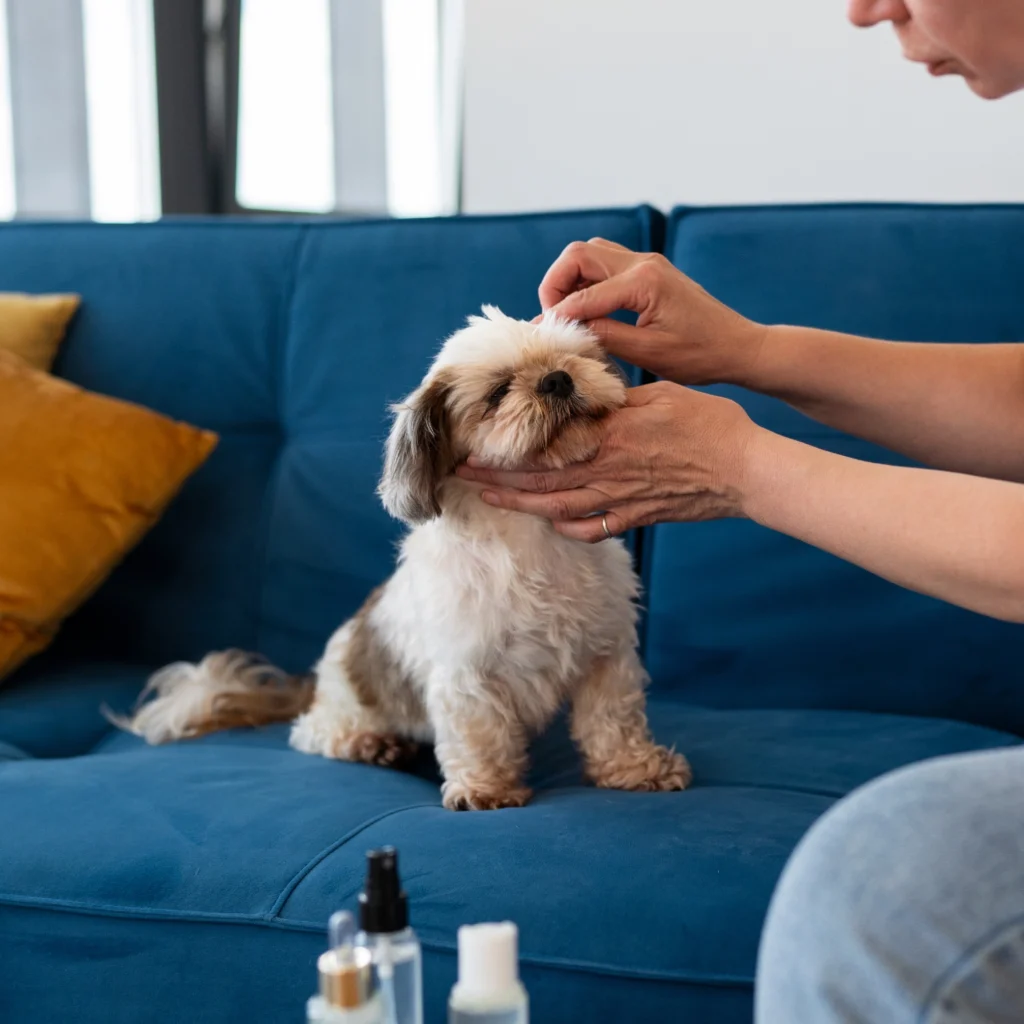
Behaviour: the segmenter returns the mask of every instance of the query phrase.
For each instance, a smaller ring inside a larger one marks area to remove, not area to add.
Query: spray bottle
[[[400,884],[397,853],[393,848],[387,847],[367,853],[367,873],[364,891],[359,898],[361,930],[355,939],[355,947],[368,952],[381,994],[384,1024],[423,1024],[422,974],[420,942],[408,923],[408,899]]]

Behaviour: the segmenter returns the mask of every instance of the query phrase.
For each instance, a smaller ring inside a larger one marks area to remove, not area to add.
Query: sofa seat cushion
[[[523,810],[460,814],[442,810],[435,777],[327,761],[290,751],[285,728],[230,733],[155,749],[130,736],[112,734],[88,757],[54,761],[0,760],[0,961],[9,966],[0,979],[0,1000],[14,1019],[143,1020],[157,998],[165,1020],[297,1019],[315,983],[314,962],[330,912],[355,903],[367,848],[391,843],[399,848],[414,924],[424,942],[428,1022],[441,1022],[446,993],[455,976],[455,928],[466,921],[509,918],[520,924],[523,971],[536,1021],[653,1019],[750,1020],[752,979],[760,926],[774,882],[799,836],[836,798],[879,773],[928,756],[1017,743],[1007,734],[952,722],[843,712],[707,711],[664,702],[650,707],[655,734],[692,757],[696,788],[680,794],[628,794],[581,786],[578,766],[558,729],[537,747],[536,800]],[[45,966],[58,956],[62,982],[55,985]]]
[[[104,704],[114,708],[128,708],[135,699],[151,670],[145,667],[105,662],[90,664],[61,665],[56,659],[45,656],[32,661],[0,686],[0,760],[5,746],[17,750],[24,756],[39,758],[74,757],[88,752],[113,729],[100,711]]]

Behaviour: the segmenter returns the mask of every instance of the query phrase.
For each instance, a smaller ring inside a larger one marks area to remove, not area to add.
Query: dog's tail
[[[234,649],[208,654],[198,665],[182,662],[171,664],[158,671],[148,680],[131,715],[117,715],[104,708],[104,712],[112,723],[145,739],[152,744],[160,744],[236,727],[249,727],[292,720],[307,709],[312,702],[315,686],[314,676],[291,676],[272,665],[260,656]]]

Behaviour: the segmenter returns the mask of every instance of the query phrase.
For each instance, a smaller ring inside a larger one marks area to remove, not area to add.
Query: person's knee
[[[884,776],[841,800],[814,825],[794,852],[776,889],[765,926],[758,965],[758,1018],[768,1024],[776,1020],[853,1019],[838,1011],[855,1000],[868,1019],[900,1019],[896,1012],[910,1012],[934,979],[934,964],[957,954],[957,929],[943,927],[942,914],[959,915],[949,898],[988,842],[980,824],[971,820],[977,807],[970,794],[982,788],[969,757],[924,762]]]

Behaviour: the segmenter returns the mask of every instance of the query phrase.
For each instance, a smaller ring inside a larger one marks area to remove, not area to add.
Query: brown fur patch
[[[683,756],[654,742],[648,729],[642,671],[632,654],[626,659],[598,658],[573,700],[571,733],[582,754],[586,773],[598,787],[639,791],[670,791],[685,789],[692,780],[692,770]]]
[[[411,523],[424,522],[441,514],[437,491],[442,480],[454,470],[456,460],[452,445],[450,415],[447,405],[452,386],[452,379],[446,373],[439,373],[396,408],[396,419],[388,439],[384,470],[378,491],[386,508],[398,518]]]
[[[418,693],[410,680],[375,630],[371,620],[371,613],[380,600],[385,589],[382,585],[372,592],[352,621],[352,633],[342,659],[347,678],[357,699],[361,705],[380,714],[385,720],[394,723],[395,731],[401,732],[427,720],[426,711]]]

